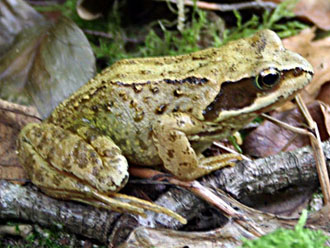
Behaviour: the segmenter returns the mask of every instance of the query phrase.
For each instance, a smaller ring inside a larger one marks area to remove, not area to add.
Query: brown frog
[[[167,57],[128,59],[117,62],[99,74],[57,107],[49,117],[41,124],[29,124],[21,131],[19,139],[19,154],[33,182],[49,195],[60,198],[77,200],[101,207],[106,207],[119,211],[127,211],[142,214],[143,208],[164,212],[164,210],[144,201],[117,193],[128,181],[128,164],[148,166],[161,165],[176,177],[182,180],[193,180],[229,164],[236,155],[227,154],[206,158],[201,154],[213,141],[225,138],[241,128],[261,113],[268,111],[290,99],[311,80],[313,73],[312,66],[301,56],[284,48],[278,36],[270,30],[263,30],[251,37],[233,41],[219,48],[212,48],[185,55]],[[184,222],[181,218],[171,212],[170,214]]]

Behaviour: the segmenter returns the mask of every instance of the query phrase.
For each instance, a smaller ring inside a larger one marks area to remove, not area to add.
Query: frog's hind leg
[[[18,149],[21,160],[32,182],[40,188],[47,194],[54,197],[62,199],[79,201],[92,205],[121,212],[127,212],[146,216],[143,209],[148,209],[156,212],[160,212],[173,217],[184,223],[185,221],[182,217],[167,209],[146,201],[137,198],[116,193],[119,190],[126,184],[128,177],[128,165],[126,160],[118,148],[109,137],[101,135],[95,131],[83,126],[75,129],[76,133],[67,130],[52,124],[39,124],[33,123],[25,127],[20,134],[18,142]]]
[[[121,153],[119,148],[109,137],[99,134],[95,130],[80,127],[75,130],[77,132],[67,130],[55,125],[46,123],[39,124],[35,123],[31,123],[22,130],[19,137],[18,148],[22,162],[30,175],[33,182],[39,186],[46,184],[51,188],[55,188],[66,190],[76,189],[85,185],[90,186],[101,192],[115,192],[120,190],[126,183],[128,179],[128,164],[125,157]],[[41,183],[42,178],[35,173],[39,166],[46,168],[52,169],[48,176],[48,180]],[[78,182],[69,182],[57,180],[58,175],[64,175],[68,178],[76,178]],[[32,157],[36,160],[35,163],[31,162]]]

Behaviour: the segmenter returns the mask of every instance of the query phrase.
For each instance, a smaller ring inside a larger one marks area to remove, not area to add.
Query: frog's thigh
[[[165,168],[178,178],[184,180],[192,180],[200,177],[229,164],[228,159],[234,158],[230,155],[218,156],[209,158],[205,158],[199,154],[198,156],[190,144],[186,134],[196,134],[202,127],[203,123],[184,113],[174,113],[172,114],[164,115],[153,125],[153,139],[158,151],[158,153],[163,162]]]
[[[77,178],[81,182],[85,182],[102,192],[117,191],[124,186],[128,178],[128,165],[126,160],[119,149],[109,137],[100,135],[95,137],[88,142],[76,134],[52,124],[41,124],[31,123],[24,128],[20,134],[19,138],[18,149],[22,158],[25,167],[33,166],[37,168],[36,162],[30,164],[29,158],[37,157],[39,162],[52,168],[58,175],[62,175],[62,171],[67,173],[67,177]],[[60,184],[60,188],[66,189],[66,185]],[[32,170],[35,168],[28,168]],[[78,185],[76,190],[80,187]]]

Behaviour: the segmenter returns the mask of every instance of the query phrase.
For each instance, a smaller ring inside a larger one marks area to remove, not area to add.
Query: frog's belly
[[[158,155],[158,153],[152,139],[152,126],[149,121],[144,121],[142,120],[138,122],[134,120],[134,116],[131,115],[125,116],[125,114],[131,114],[128,112],[119,115],[115,115],[107,114],[106,119],[107,127],[105,131],[120,148],[123,154],[131,164],[146,166],[158,165],[162,164],[162,162]]]
[[[120,148],[124,156],[126,157],[130,164],[145,166],[149,166],[158,165],[162,164],[162,162],[151,138],[149,139],[144,139],[143,135],[136,133],[128,131],[126,138],[113,138],[115,142]]]

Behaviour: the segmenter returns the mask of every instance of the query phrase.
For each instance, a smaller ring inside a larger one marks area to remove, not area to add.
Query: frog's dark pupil
[[[268,86],[271,86],[276,83],[279,77],[279,75],[277,74],[269,74],[264,77],[263,78],[263,83]]]
[[[257,79],[257,83],[259,88],[262,89],[268,89],[273,87],[278,82],[280,78],[280,74],[278,73],[269,73],[269,74],[262,76],[260,75]]]

